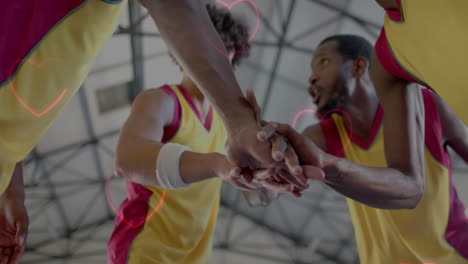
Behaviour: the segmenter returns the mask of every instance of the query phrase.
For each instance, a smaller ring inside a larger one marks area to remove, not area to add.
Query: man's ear
[[[352,72],[352,76],[355,78],[360,78],[366,71],[368,67],[369,63],[369,61],[364,57],[358,57],[353,61]]]

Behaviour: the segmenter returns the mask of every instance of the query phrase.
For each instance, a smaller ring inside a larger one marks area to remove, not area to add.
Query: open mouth
[[[317,95],[316,93],[314,97],[313,95],[313,100],[314,104],[318,106],[320,101],[320,96],[317,92]]]
[[[314,88],[310,87],[309,89],[309,93],[312,98],[313,103],[317,106],[320,100],[320,94],[316,88]]]

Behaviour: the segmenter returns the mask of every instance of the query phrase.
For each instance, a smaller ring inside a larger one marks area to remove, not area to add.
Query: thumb
[[[306,148],[308,148],[309,138],[298,132],[288,124],[277,124],[275,123],[276,132],[281,135],[285,137],[294,149],[296,152],[302,147],[306,146]]]
[[[16,230],[15,240],[18,245],[23,246],[23,245],[25,242],[28,226],[27,221],[23,220],[16,222]]]

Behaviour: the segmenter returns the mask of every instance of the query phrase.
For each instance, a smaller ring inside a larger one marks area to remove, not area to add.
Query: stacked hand
[[[237,165],[231,172],[225,180],[236,186],[244,189],[257,190],[269,190],[275,192],[283,192],[290,193],[298,197],[302,191],[308,187],[307,179],[323,179],[324,174],[321,169],[329,157],[312,142],[298,133],[288,125],[282,125],[274,123],[267,123],[260,120],[260,108],[252,91],[248,91],[246,98],[254,112],[257,122],[257,126],[248,126],[239,128],[235,133],[231,133],[229,139],[226,143],[228,158],[231,163]]]
[[[0,264],[14,264],[18,263],[21,256],[24,251],[26,242],[28,227],[28,215],[24,203],[24,193],[17,191],[11,184],[4,193],[0,195]],[[14,174],[21,174],[18,176],[22,177],[22,169],[20,164],[15,170]]]

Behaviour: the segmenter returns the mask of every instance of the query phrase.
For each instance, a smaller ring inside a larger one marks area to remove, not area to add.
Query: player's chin
[[[330,113],[328,109],[327,111],[327,108],[323,107],[319,108],[318,107],[316,115],[319,120],[322,120],[328,117]]]
[[[317,111],[317,117],[322,120],[327,118],[330,117],[331,113],[332,113],[338,109],[343,105],[338,102],[339,101],[333,100],[328,100],[324,105],[320,106],[318,106]]]

